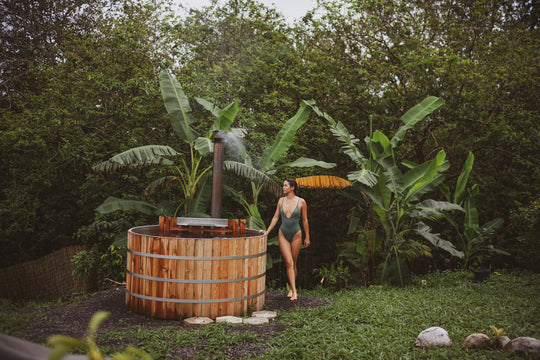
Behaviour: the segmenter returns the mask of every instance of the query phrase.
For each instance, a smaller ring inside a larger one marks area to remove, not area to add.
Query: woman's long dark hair
[[[288,179],[284,180],[287,181],[291,187],[295,188],[294,189],[293,192],[294,190],[295,194],[298,187],[296,180],[297,179],[290,178],[292,179]]]

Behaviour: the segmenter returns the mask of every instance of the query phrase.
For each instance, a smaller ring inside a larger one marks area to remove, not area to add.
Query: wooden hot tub
[[[227,220],[227,227],[210,225],[181,225],[181,218],[160,218],[160,225],[153,225],[136,227],[128,230],[128,243],[126,289],[126,305],[133,312],[163,319],[179,319],[184,317],[203,316],[214,319],[219,316],[242,316],[251,311],[261,310],[265,306],[266,252],[267,242],[266,235],[256,230],[245,229],[238,220]]]

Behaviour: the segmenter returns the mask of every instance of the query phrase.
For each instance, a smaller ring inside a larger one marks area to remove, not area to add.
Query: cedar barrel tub
[[[151,225],[135,227],[128,231],[128,244],[126,286],[126,305],[132,312],[163,319],[179,319],[189,317],[208,317],[212,319],[221,316],[242,316],[251,311],[262,310],[265,298],[266,252],[267,243],[266,235],[256,230],[245,229],[245,220],[178,218],[160,217],[160,225]]]

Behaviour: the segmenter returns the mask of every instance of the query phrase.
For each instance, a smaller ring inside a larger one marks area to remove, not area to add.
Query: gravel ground
[[[193,329],[180,320],[165,320],[148,317],[130,312],[125,305],[125,287],[116,287],[89,295],[80,296],[68,304],[41,308],[30,310],[40,314],[29,321],[24,337],[28,341],[44,343],[50,335],[64,335],[74,337],[86,337],[89,320],[96,311],[107,311],[111,314],[100,327],[100,332],[119,331],[129,326],[139,325],[144,329],[155,329],[164,326],[176,326],[182,331],[192,331]],[[269,310],[289,311],[298,308],[308,308],[328,305],[330,301],[324,299],[301,296],[294,302],[289,300],[284,293],[267,291],[265,302],[265,308]],[[264,339],[270,338],[288,326],[277,321],[262,325],[246,325],[239,327],[231,327],[231,331],[251,331],[260,335]],[[246,342],[233,347],[229,347],[221,354],[236,358],[256,355],[266,350],[265,346]],[[169,353],[176,359],[187,359],[194,355],[194,348],[187,347],[171,349]],[[105,344],[112,347],[118,344]]]

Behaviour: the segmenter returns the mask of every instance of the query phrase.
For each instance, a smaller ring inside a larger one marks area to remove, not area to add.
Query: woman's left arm
[[[309,225],[308,221],[307,210],[307,205],[306,201],[302,199],[302,205],[303,205],[301,210],[302,216],[302,222],[305,234],[305,237],[304,244],[307,248],[310,244]]]

